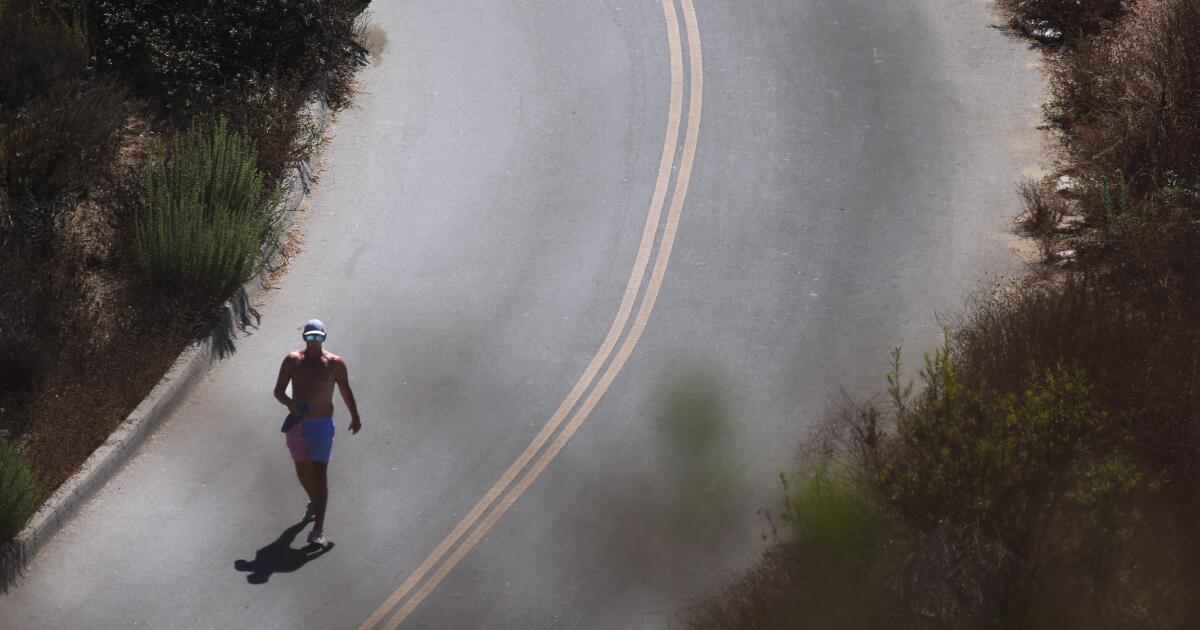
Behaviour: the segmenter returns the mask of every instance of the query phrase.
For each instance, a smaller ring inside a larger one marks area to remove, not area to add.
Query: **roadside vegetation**
[[[0,379],[0,543],[18,532],[36,507],[74,471],[144,397],[220,305],[266,264],[280,237],[282,182],[318,143],[306,105],[319,96],[336,110],[351,104],[354,72],[367,60],[361,40],[368,0],[197,3],[181,0],[0,0],[0,328],[5,348]]]
[[[687,614],[691,628],[1191,628],[1200,625],[1200,547],[1194,532],[1200,513],[1200,268],[1200,4],[1191,0],[1096,1],[999,0],[1016,25],[1042,21],[1062,34],[1058,44],[1043,46],[1053,100],[1042,108],[1063,156],[1053,177],[1018,186],[1025,211],[1016,224],[1039,244],[1044,263],[1003,291],[976,298],[947,330],[947,342],[908,377],[895,350],[883,399],[836,404],[803,456],[801,472],[784,477],[783,529],[759,565]]]
[[[32,474],[28,466],[20,455],[8,442],[5,435],[0,435],[0,540],[7,540],[15,536],[36,510],[39,498]]]
[[[261,271],[275,248],[282,223],[280,211],[281,188],[265,186],[263,174],[258,168],[255,151],[245,135],[229,131],[226,120],[221,118],[212,130],[197,126],[177,136],[169,152],[157,145],[148,150],[141,186],[145,204],[134,221],[133,246],[138,267],[162,291],[180,290],[201,301],[223,298]]]

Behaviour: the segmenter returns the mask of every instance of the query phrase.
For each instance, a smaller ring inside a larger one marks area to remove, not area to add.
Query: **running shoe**
[[[306,507],[306,510],[302,522],[307,522],[316,518],[316,513],[314,508],[311,502],[309,502]]]
[[[326,544],[326,539],[323,533],[319,530],[313,529],[309,534],[306,541],[310,544],[315,544],[322,545]]]

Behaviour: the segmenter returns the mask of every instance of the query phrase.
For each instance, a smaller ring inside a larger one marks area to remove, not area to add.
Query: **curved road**
[[[779,501],[778,474],[796,466],[796,445],[840,385],[859,394],[881,389],[888,347],[903,342],[911,365],[940,339],[934,314],[952,312],[985,277],[1017,270],[1007,233],[1021,170],[1037,166],[1039,90],[1035,53],[993,28],[987,2],[951,0],[671,0],[593,3],[403,2],[373,8],[388,43],[363,78],[357,108],[341,115],[304,227],[304,251],[260,309],[262,319],[131,461],[37,557],[22,583],[0,599],[0,628],[369,628],[677,628],[686,605],[755,562],[768,522],[755,512]],[[347,358],[365,429],[351,437],[339,399],[327,532],[334,546],[322,555],[303,552],[303,497],[277,427],[283,410],[270,396],[278,364],[310,316],[329,326],[328,349]]]

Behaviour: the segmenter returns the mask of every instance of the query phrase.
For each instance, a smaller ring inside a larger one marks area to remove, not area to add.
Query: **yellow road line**
[[[690,177],[697,140],[701,109],[702,77],[701,54],[698,29],[691,0],[682,0],[688,35],[692,85],[690,95],[688,128],[676,188],[659,252],[647,291],[632,328],[616,357],[583,405],[546,451],[487,517],[454,552],[422,587],[385,625],[386,630],[394,628],[406,618],[491,528],[526,490],[556,456],[586,419],[628,359],[645,328],[664,278]],[[671,0],[663,0],[665,6]]]
[[[552,434],[589,385],[610,353],[626,323],[641,284],[658,225],[678,135],[682,95],[682,58],[676,14],[672,0],[662,0],[667,23],[671,62],[671,95],[667,134],[654,194],[635,263],[617,316],[603,344],[575,386],[556,412],[522,454],[471,511],[384,603],[360,626],[360,630],[372,627],[408,593],[490,506]],[[683,0],[688,35],[692,85],[690,92],[688,129],[674,196],[651,279],[631,331],[597,386],[552,445],[484,521],[400,610],[388,620],[384,628],[394,628],[408,616],[489,530],[549,464],[591,412],[628,358],[645,328],[664,276],[692,168],[699,125],[702,77],[699,35],[691,0]]]

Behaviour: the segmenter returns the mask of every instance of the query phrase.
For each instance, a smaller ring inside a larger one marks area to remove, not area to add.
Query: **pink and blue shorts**
[[[292,456],[295,461],[319,461],[326,462],[330,459],[335,429],[334,419],[330,416],[324,418],[306,419],[298,423],[286,432],[286,443]]]

